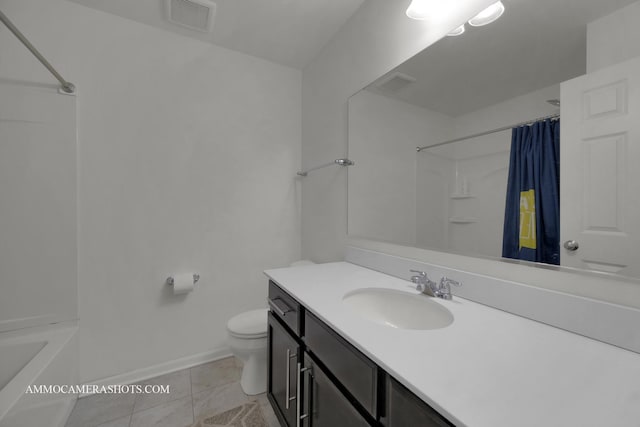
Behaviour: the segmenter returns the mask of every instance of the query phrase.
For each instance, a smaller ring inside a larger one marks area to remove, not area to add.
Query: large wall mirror
[[[484,27],[469,27],[459,36],[448,35],[349,98],[349,158],[357,162],[348,175],[348,235],[427,249],[488,258],[566,267],[640,279],[640,78],[640,49],[631,35],[640,33],[634,29],[640,16],[640,3],[629,0],[503,0],[507,10],[500,19]]]

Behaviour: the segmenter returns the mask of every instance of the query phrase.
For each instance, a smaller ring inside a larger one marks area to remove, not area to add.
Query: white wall
[[[503,127],[545,116],[559,113],[559,108],[547,103],[547,100],[560,98],[560,82],[557,84],[498,103],[457,117],[455,121],[455,137],[461,137],[484,131]],[[510,130],[499,134],[507,137],[510,142]],[[468,154],[470,146],[465,146],[464,151]]]
[[[415,246],[425,248],[438,248],[445,250],[449,248],[449,205],[450,195],[454,190],[451,184],[450,176],[455,167],[455,163],[449,156],[436,155],[428,149],[419,153],[413,153],[414,160],[417,164],[416,189],[417,218],[415,231],[417,244]],[[448,137],[439,139],[443,141],[449,139]]]
[[[262,269],[286,265],[300,256],[299,198],[294,177],[300,166],[301,72],[60,0],[0,0],[0,7],[66,77],[78,86],[79,183],[79,255],[80,370],[82,382],[109,376],[191,355],[226,349],[226,319],[240,311],[265,306],[266,282]],[[0,78],[50,83],[54,80],[5,29],[0,29]],[[163,282],[171,273],[199,271],[202,279],[194,293],[175,298]]]
[[[623,61],[640,55],[640,24],[640,2],[636,2],[609,15],[598,19],[587,26],[587,72],[591,72]]]
[[[437,23],[411,21],[403,15],[409,1],[370,0],[347,23],[303,73],[303,165],[311,166],[345,154],[347,147],[347,117],[346,104],[349,96],[401,63],[492,2],[490,1],[469,1],[456,14],[444,17]],[[303,256],[319,261],[340,260],[347,243],[367,248],[477,273],[636,307],[640,307],[640,286],[637,282],[569,272],[559,272],[552,269],[533,268],[505,262],[479,259],[359,239],[348,239],[346,234],[347,200],[346,194],[347,188],[346,175],[343,170],[333,170],[304,180],[303,191],[302,244]]]
[[[76,97],[58,95],[55,89],[0,83],[0,291],[0,332],[77,319],[78,313],[77,303],[76,162]]]
[[[366,90],[358,93],[349,99],[349,156],[359,159],[356,166],[349,169],[348,231],[350,235],[360,236],[414,246],[416,242],[416,147],[424,144],[425,139],[431,138],[437,141],[447,136],[451,129],[447,116]]]

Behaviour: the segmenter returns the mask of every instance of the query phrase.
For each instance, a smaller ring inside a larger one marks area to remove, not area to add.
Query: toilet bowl
[[[234,355],[244,363],[241,376],[240,385],[245,394],[254,395],[266,392],[267,382],[267,309],[259,309],[238,314],[230,319],[227,324],[229,345]]]
[[[240,383],[242,389],[246,395],[254,395],[266,392],[267,384],[267,352],[268,340],[267,336],[268,324],[267,316],[268,308],[241,313],[231,318],[227,324],[229,345],[234,355],[244,363]],[[301,260],[293,263],[289,266],[294,267],[315,264],[310,260]]]

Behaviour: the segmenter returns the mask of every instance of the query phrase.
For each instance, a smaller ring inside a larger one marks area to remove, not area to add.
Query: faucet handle
[[[462,284],[458,281],[451,279],[445,276],[443,276],[440,281],[440,286],[447,285],[461,286]]]
[[[451,285],[457,286],[461,286],[461,283],[455,280],[449,278],[444,275],[440,280],[438,287],[438,296],[446,300],[451,300],[452,298],[451,289]]]
[[[414,283],[419,285],[421,284],[425,281],[428,280],[427,273],[423,271],[415,270],[410,270],[411,273],[416,273],[418,274],[413,276],[409,279]]]

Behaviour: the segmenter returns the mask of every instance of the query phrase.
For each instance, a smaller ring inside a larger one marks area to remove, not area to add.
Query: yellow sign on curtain
[[[536,223],[535,200],[535,192],[532,188],[531,190],[520,192],[520,220],[519,243],[519,247],[520,249],[524,248],[535,249],[537,248],[536,239]]]

